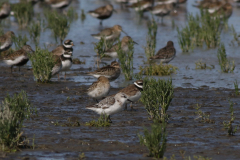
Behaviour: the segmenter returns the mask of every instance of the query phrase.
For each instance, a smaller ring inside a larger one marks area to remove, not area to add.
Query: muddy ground
[[[86,159],[153,159],[147,156],[148,151],[146,147],[140,145],[137,133],[141,132],[144,126],[149,127],[151,123],[148,119],[148,115],[141,103],[134,104],[135,111],[123,111],[118,114],[112,116],[113,124],[109,127],[101,128],[85,126],[85,123],[93,119],[97,120],[98,116],[92,111],[85,109],[85,106],[95,102],[84,93],[88,87],[81,83],[61,80],[47,84],[39,84],[34,82],[31,70],[25,68],[19,73],[16,68],[11,75],[9,68],[1,67],[0,72],[0,101],[8,94],[18,93],[22,90],[26,91],[33,105],[37,107],[38,115],[32,117],[32,120],[25,121],[23,130],[25,135],[30,139],[29,145],[33,145],[32,140],[34,136],[34,149],[23,149],[15,153],[0,153],[0,159],[78,159],[79,155],[84,154]],[[185,156],[189,156],[198,155],[210,157],[217,160],[236,159],[240,159],[239,144],[239,132],[234,136],[227,136],[227,131],[224,130],[222,122],[230,119],[229,106],[228,99],[234,102],[234,106],[236,118],[234,125],[239,125],[239,96],[235,96],[233,90],[209,88],[205,86],[198,89],[193,89],[175,88],[174,97],[168,112],[171,116],[167,126],[168,138],[167,148],[165,156],[169,157],[175,153],[177,159],[181,159],[180,151],[185,151]],[[216,123],[202,123],[196,114],[196,103],[202,106],[201,110],[210,114],[210,119]],[[112,88],[110,94],[116,93],[121,88]],[[76,122],[80,122],[80,126],[74,125]],[[80,72],[76,75],[81,76]]]

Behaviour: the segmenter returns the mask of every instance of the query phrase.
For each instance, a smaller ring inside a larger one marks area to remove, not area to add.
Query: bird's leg
[[[132,101],[130,105],[131,111],[133,111]]]
[[[109,123],[113,123],[112,122],[110,118],[110,116],[109,114],[108,119]]]
[[[127,111],[127,102],[125,105],[124,111]]]
[[[66,71],[65,73],[64,79],[66,82]]]
[[[12,75],[12,70],[13,66],[11,66],[11,73]]]
[[[101,19],[100,24],[102,27],[102,21]]]
[[[100,102],[96,99],[95,99],[98,104]]]
[[[163,24],[163,15],[161,18],[161,24]]]
[[[19,73],[20,71],[20,65],[19,67]]]
[[[59,76],[59,72],[58,75],[58,81],[60,79]]]

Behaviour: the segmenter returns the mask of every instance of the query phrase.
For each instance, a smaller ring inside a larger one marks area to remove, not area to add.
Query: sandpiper
[[[112,65],[108,65],[104,67],[100,68],[93,72],[89,72],[88,75],[91,75],[97,78],[101,76],[104,76],[110,80],[108,81],[113,81],[119,77],[121,72],[120,66],[118,62],[114,61],[110,64]]]
[[[107,97],[98,103],[94,105],[88,106],[86,108],[94,111],[98,114],[106,114],[108,117],[108,121],[109,119],[110,123],[112,122],[110,118],[110,115],[112,115],[121,111],[122,111],[127,100],[129,100],[127,95],[123,93],[119,92],[121,93],[116,94],[114,97],[110,96]]]
[[[211,15],[215,17],[216,16],[220,17],[221,18],[229,18],[232,14],[233,9],[231,4],[229,3],[227,3],[224,5],[223,6],[213,13]]]
[[[176,51],[174,47],[174,43],[172,41],[168,41],[166,46],[158,51],[156,55],[152,57],[148,58],[152,61],[154,61],[162,63],[168,63],[175,57],[176,53]]]
[[[3,19],[9,16],[11,11],[11,8],[9,3],[8,2],[4,2],[0,8],[0,19]]]
[[[0,52],[3,51],[7,50],[11,47],[13,43],[12,38],[12,36],[15,36],[14,32],[10,31],[9,31],[4,34],[5,35],[0,36]]]
[[[113,7],[113,5],[109,4],[108,5],[100,7],[92,11],[87,12],[92,16],[101,20],[100,23],[101,26],[102,24],[102,20],[106,19],[110,17],[111,17],[113,11],[115,11]]]
[[[179,1],[180,0],[157,0],[156,2],[155,0],[155,5],[166,4],[172,4],[176,5]]]
[[[100,76],[96,82],[92,83],[92,84],[88,89],[87,94],[98,102],[98,100],[104,98],[102,97],[106,97],[109,93],[110,89],[110,84],[108,78],[104,77],[105,76]]]
[[[226,4],[226,1],[212,0],[207,0],[209,1],[204,0],[204,1],[197,2],[198,4],[199,5],[194,5],[192,6],[197,7],[203,9],[208,9],[206,10],[210,13],[213,13],[218,10],[224,5]]]
[[[109,49],[104,52],[104,54],[109,56],[113,58],[117,58],[118,57],[117,50],[119,49],[119,45],[118,43],[114,45]],[[130,40],[131,42],[132,38],[130,36],[127,36],[123,37],[123,38],[121,42],[121,49],[125,52],[127,52],[129,50],[128,45]],[[133,41],[136,45],[137,43]]]
[[[161,23],[163,23],[163,17],[170,14],[170,13],[173,9],[174,8],[174,4],[172,3],[168,3],[170,4],[161,4],[157,5],[152,8],[151,13],[157,16],[160,16],[161,18]]]
[[[61,71],[62,67],[62,63],[60,57],[61,56],[54,55],[53,56],[55,63],[54,67],[53,67],[51,72],[51,76],[53,76],[57,74]]]
[[[153,6],[154,2],[154,0],[142,0],[144,1],[139,1],[128,6],[128,7],[133,8],[134,8],[135,11],[144,11],[142,12],[146,11]]]
[[[121,33],[122,32],[126,34],[127,36],[126,31],[125,33],[120,25],[114,25],[113,27],[104,29],[100,32],[96,34],[94,34],[90,35],[99,40],[102,38],[102,37],[106,39],[107,40],[112,40],[114,41],[120,37]]]
[[[138,80],[136,81],[132,84],[128,86],[125,88],[124,88],[117,93],[121,93],[119,92],[124,93],[129,97],[127,98],[131,101],[127,101],[125,106],[125,110],[127,110],[127,103],[130,103],[138,101],[141,97],[141,91],[143,91],[143,80]],[[132,106],[131,105],[131,110],[133,110]]]
[[[73,49],[72,48],[69,48],[65,49],[64,55],[63,53],[60,58],[61,59],[62,67],[61,71],[65,71],[65,75],[64,78],[66,81],[66,71],[67,71],[71,68],[72,64],[72,53]]]
[[[52,8],[56,8],[61,9],[66,7],[70,4],[72,0],[45,0],[45,2],[47,2]]]
[[[12,74],[12,70],[13,66],[17,66],[19,67],[19,71],[20,71],[20,67],[24,65],[29,61],[28,54],[34,52],[31,47],[32,46],[26,45],[24,45],[21,49],[14,52],[9,55],[8,55],[4,57],[3,58],[4,62],[9,66],[11,66],[11,72]]]
[[[52,51],[53,55],[62,56],[60,55],[64,54],[65,50],[68,49],[72,49],[72,45],[73,47],[74,45],[72,40],[65,40],[63,44],[61,45],[60,45]]]

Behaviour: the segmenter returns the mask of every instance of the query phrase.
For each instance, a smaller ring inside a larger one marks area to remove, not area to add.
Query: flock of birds
[[[121,73],[121,67],[117,61],[113,61],[111,64],[88,73],[89,74],[99,79],[90,86],[87,92],[88,95],[97,101],[97,104],[85,107],[100,114],[105,113],[108,117],[110,122],[110,115],[114,114],[122,110],[127,103],[138,101],[141,96],[141,91],[143,91],[143,80],[137,80],[132,84],[121,90],[116,95],[107,96],[110,90],[110,81],[113,81],[118,78]],[[115,0],[118,2],[124,4],[128,7],[134,8],[137,11],[143,11],[141,12],[149,11],[158,16],[163,17],[175,9],[180,3],[183,3],[187,0]],[[74,44],[72,40],[65,40],[63,44],[58,46],[50,52],[53,56],[56,63],[52,70],[52,77],[62,71],[65,71],[65,79],[66,77],[66,72],[72,67],[72,56]],[[26,64],[29,59],[28,55],[34,52],[30,45],[25,45],[20,49],[0,58],[11,68],[11,74],[13,66],[18,66],[20,72],[20,67]],[[226,0],[204,0],[197,3],[196,7],[205,9],[211,14],[215,13],[224,14],[224,16],[230,16],[232,12],[232,5]],[[175,57],[176,53],[173,41],[168,41],[166,46],[160,49],[155,55],[149,59],[156,62],[168,63]],[[100,32],[96,34],[92,34],[93,37],[99,40],[104,37],[108,41],[116,41],[120,36],[122,31],[125,33],[120,25],[114,25],[113,27],[104,29]],[[102,24],[102,20],[110,18],[114,10],[113,5],[109,4],[88,12],[92,16],[101,20],[99,24]],[[12,47],[13,42],[12,38],[16,35],[11,31],[7,31],[5,34],[0,36],[0,52],[5,51]],[[46,0],[44,1],[53,8],[63,8],[67,6],[71,3],[71,0]],[[11,11],[10,4],[6,2],[2,4],[0,11],[0,19],[3,19],[9,16]],[[118,56],[117,51],[118,47],[118,43],[117,43],[105,51],[105,54],[116,59]],[[129,36],[124,36],[121,41],[121,49],[125,52],[129,51],[128,44],[133,39]],[[25,0],[33,4],[37,2],[37,0]],[[99,103],[98,100],[102,100]]]

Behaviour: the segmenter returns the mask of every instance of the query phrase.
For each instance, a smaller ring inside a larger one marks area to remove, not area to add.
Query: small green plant
[[[194,113],[196,114],[200,117],[195,118],[198,119],[200,118],[201,119],[200,122],[207,123],[215,123],[215,121],[210,119],[210,115],[208,114],[207,114],[201,110],[200,111],[201,105],[197,104],[195,109],[198,110]]]
[[[240,95],[238,85],[238,83],[236,79],[234,83],[235,93],[236,95]]]
[[[240,46],[240,40],[237,38],[240,36],[238,36],[236,31],[234,27],[233,26],[232,24],[231,28],[233,35],[233,40],[230,42],[234,45],[233,46],[235,45],[234,41],[237,42],[238,46]]]
[[[14,35],[16,36],[12,36],[12,39],[15,46],[15,49],[18,50],[22,48],[23,46],[27,44],[28,40],[28,39],[26,35],[23,36],[22,34],[17,35],[19,36]]]
[[[196,62],[195,61],[195,66],[196,64],[195,69],[214,69],[214,65],[211,65],[211,67],[206,65],[206,63],[201,60],[200,60]]]
[[[121,48],[121,44],[120,40],[118,43],[118,47],[117,51],[118,57],[119,58],[122,71],[124,74],[126,80],[131,80],[133,75],[133,59],[134,47],[134,43],[131,39],[128,43],[128,51],[126,52]]]
[[[33,7],[31,3],[24,2],[20,2],[22,3],[12,4],[11,8],[14,13],[14,16],[19,24],[21,28],[25,28],[29,23],[32,19],[34,15],[34,12]]]
[[[37,82],[44,83],[48,83],[50,81],[51,77],[51,73],[53,66],[54,68],[55,62],[55,61],[51,53],[46,49],[44,49],[36,48],[36,49],[35,53],[29,55],[29,59],[31,60],[33,71],[34,76],[37,81]]]
[[[70,7],[67,12],[66,15],[68,18],[71,24],[74,20],[77,20],[78,19],[78,15],[74,8],[72,7]]]
[[[84,59],[84,61],[80,61],[78,58],[74,58],[73,60],[72,58],[72,63],[75,64],[85,64],[86,63]]]
[[[234,61],[231,61],[227,59],[226,51],[225,48],[224,44],[223,45],[222,43],[218,49],[217,57],[218,57],[219,64],[221,68],[221,71],[225,73],[233,73],[233,72],[235,68],[235,66]]]
[[[154,56],[155,52],[156,44],[156,39],[157,31],[158,27],[156,22],[153,16],[152,15],[152,19],[148,24],[148,28],[147,43],[145,47],[144,46],[146,56],[149,61],[150,56],[151,57]]]
[[[86,158],[84,152],[80,153],[82,154],[79,154],[78,160],[82,160]]]
[[[84,12],[84,9],[81,9],[81,21],[83,22],[86,18],[86,16]]]
[[[61,43],[62,43],[64,39],[67,35],[69,31],[71,22],[73,21],[75,13],[74,14],[74,10],[69,10],[66,15],[62,14],[61,14],[56,11],[47,11],[47,9],[44,13],[45,16],[47,20],[48,24],[47,23],[47,28],[51,29],[53,33],[56,43],[58,40],[59,39]]]
[[[140,101],[144,104],[145,108],[150,116],[151,119],[157,121],[161,122],[167,120],[169,116],[166,113],[171,102],[173,98],[173,94],[174,92],[172,82],[172,80],[164,80],[160,79],[156,80],[157,79],[145,77],[143,80],[144,82],[144,87],[143,85],[144,90],[142,92]]]
[[[11,98],[8,94],[0,106],[0,150],[5,151],[16,151],[16,150],[19,146],[23,146],[27,144],[26,143],[23,138],[22,136],[23,132],[21,130],[23,123],[24,119],[29,119],[31,114],[36,113],[36,108],[33,108],[28,99],[25,91],[22,91],[18,94],[13,94],[15,95]]]
[[[105,51],[113,46],[113,42],[112,41],[108,41],[103,37],[101,37],[100,41],[97,43],[95,43],[94,49],[100,59],[101,59],[106,56],[104,54]]]
[[[185,28],[181,29],[177,28],[179,44],[183,52],[189,52],[187,51],[192,50],[196,47],[202,47],[205,43],[207,47],[208,48],[214,48],[220,45],[220,34],[223,29],[222,24],[222,22],[227,24],[226,20],[221,21],[221,18],[219,17],[212,18],[210,14],[206,11],[201,10],[201,12],[200,16],[196,15],[195,17],[191,14],[188,15],[188,23]]]
[[[164,123],[155,123],[151,125],[151,131],[145,128],[144,131],[144,136],[143,136],[139,134],[138,135],[141,144],[144,145],[148,148],[149,152],[149,156],[157,158],[162,158],[166,149],[167,139],[166,126],[166,122],[162,122]]]
[[[98,120],[97,121],[93,120],[86,123],[87,126],[98,127],[109,127],[110,125],[109,121],[108,120],[108,116],[105,114],[101,114]]]
[[[236,133],[237,129],[237,126],[235,126],[235,129],[232,124],[233,124],[235,119],[233,106],[233,102],[229,100],[229,106],[230,104],[229,108],[231,116],[231,117],[230,121],[225,121],[223,122],[224,128],[228,130],[228,135],[232,135],[232,136]]]
[[[148,66],[142,67],[141,65],[139,68],[140,71],[139,74],[148,75],[164,76],[171,75],[173,73],[177,73],[175,72],[179,69],[178,68],[170,64],[165,64],[165,65],[161,63],[159,64],[151,64]]]
[[[40,19],[39,21],[35,22],[35,21],[31,23],[29,27],[28,28],[29,34],[31,39],[34,43],[36,47],[36,49],[39,44],[39,41],[42,28],[41,30],[42,23]]]

